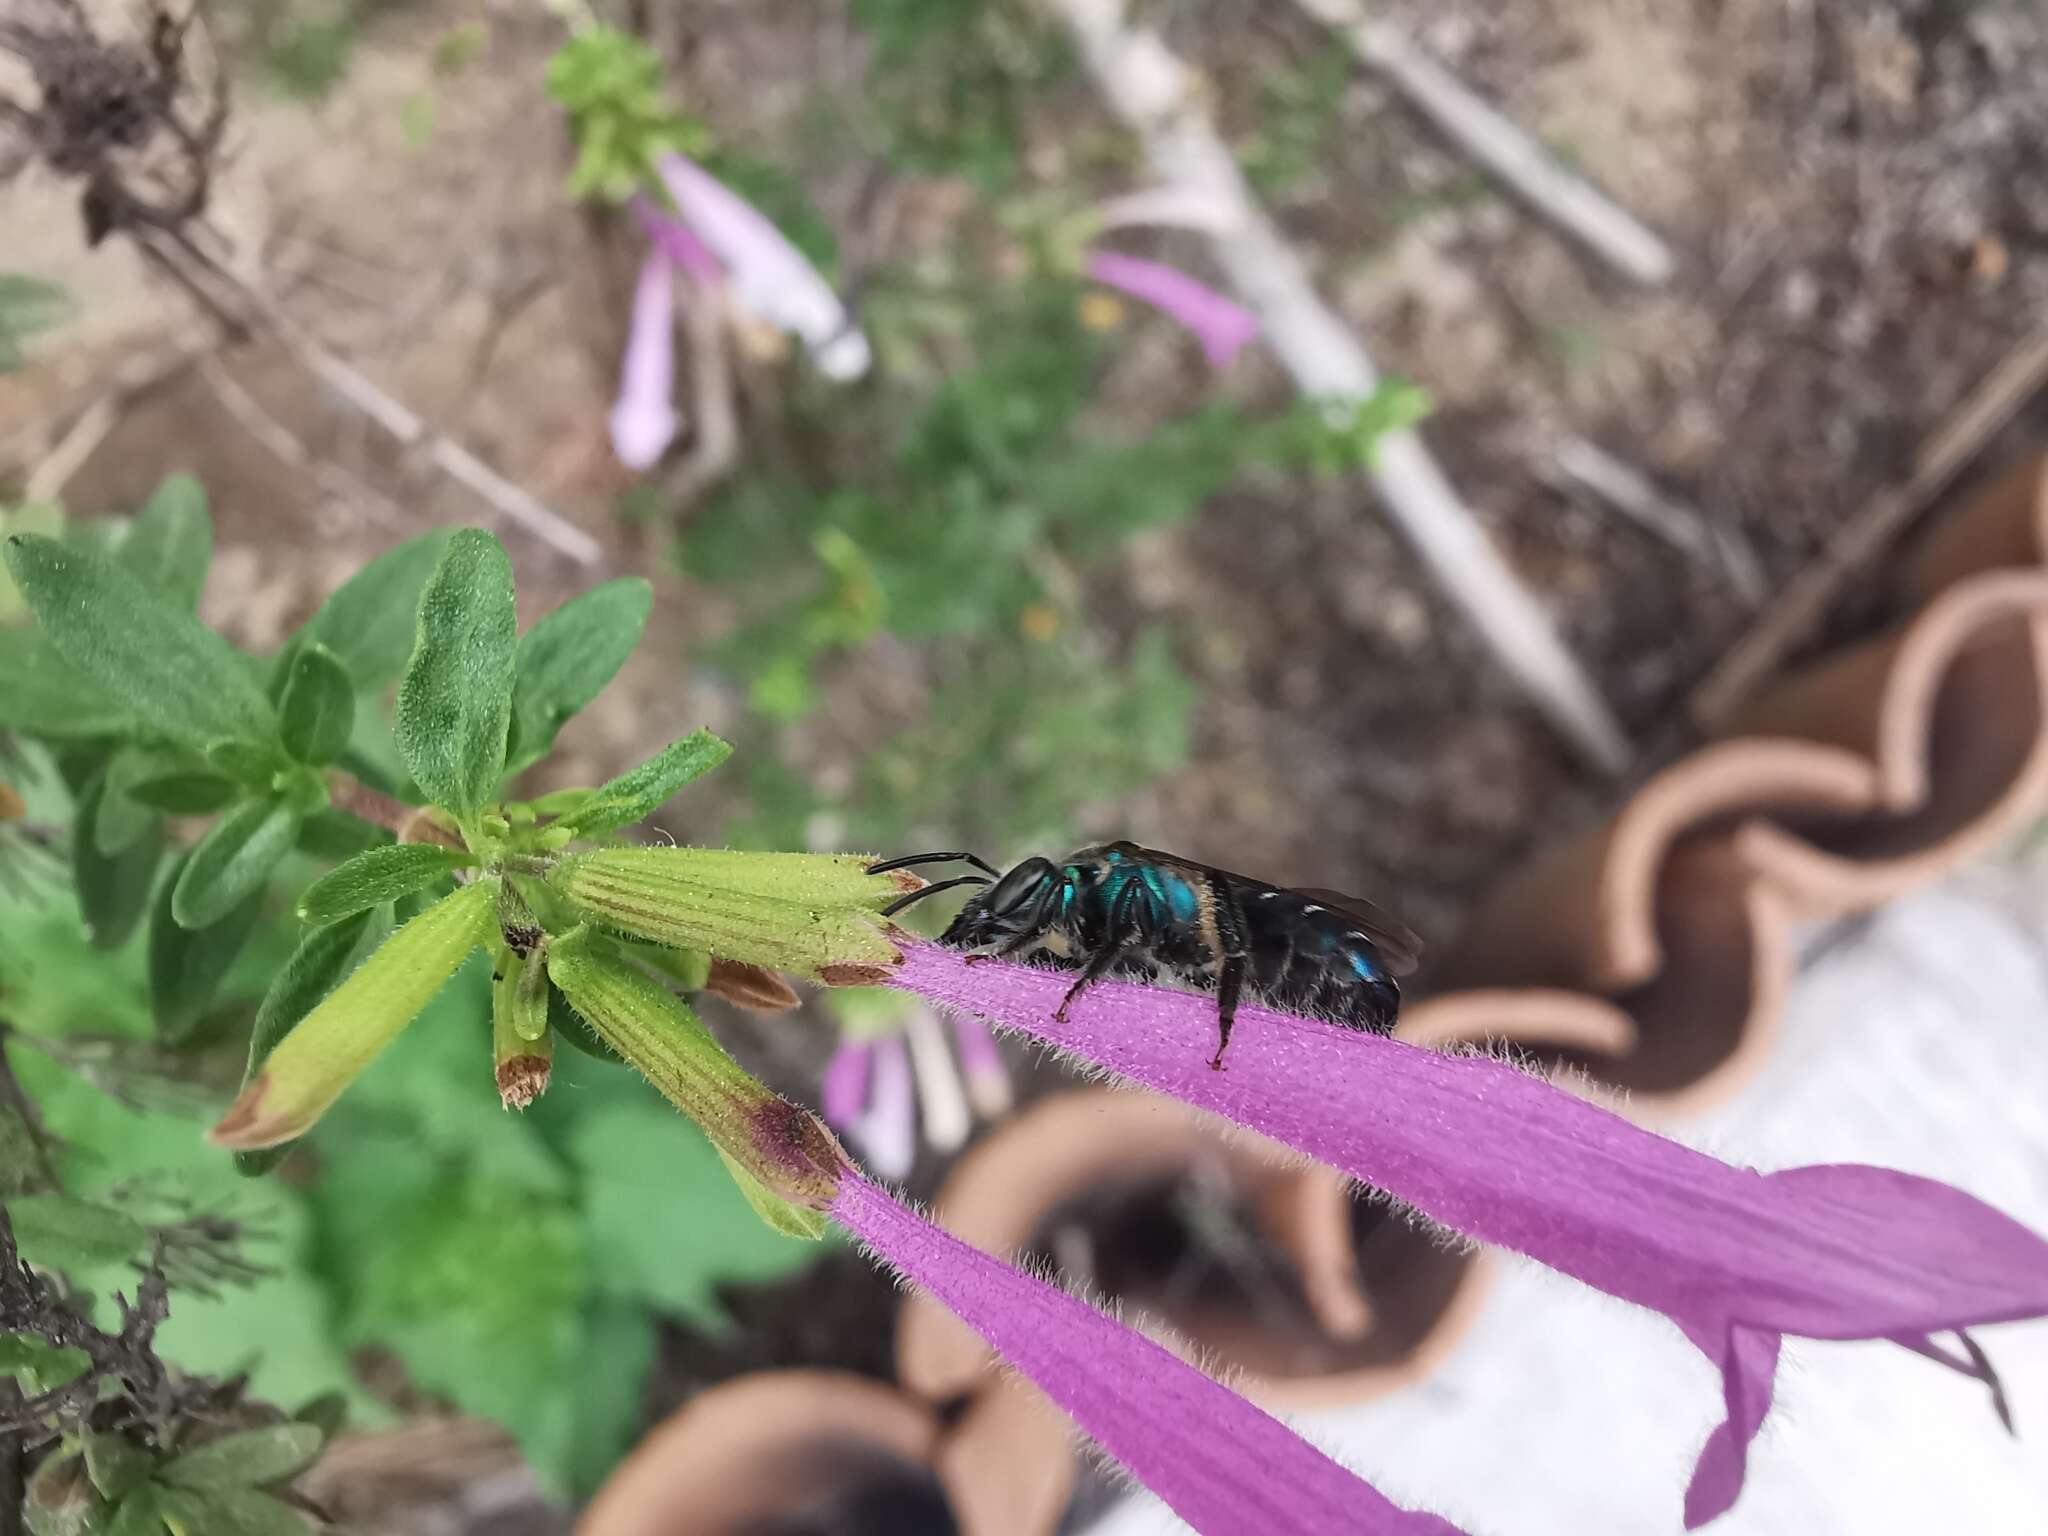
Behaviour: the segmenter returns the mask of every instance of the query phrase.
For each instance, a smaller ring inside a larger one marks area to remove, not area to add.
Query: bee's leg
[[[1228,1045],[1248,966],[1247,956],[1240,954],[1226,958],[1221,967],[1218,989],[1218,1013],[1219,1041],[1217,1051],[1209,1063],[1213,1070],[1223,1070],[1223,1057]]]
[[[1218,984],[1219,1047],[1210,1062],[1212,1069],[1221,1071],[1242,991],[1250,966],[1245,917],[1236,890],[1226,881],[1212,880],[1210,888],[1217,933],[1221,948]]]
[[[1067,991],[1053,1017],[1058,1023],[1067,1021],[1069,1005],[1089,987],[1106,975],[1124,953],[1130,935],[1135,929],[1139,888],[1133,883],[1118,899],[1112,912],[1103,943],[1089,958],[1080,976]]]
[[[1008,959],[1027,949],[1044,936],[1035,926],[1023,930],[1006,940],[991,953],[965,956],[964,963],[969,966],[993,959]]]

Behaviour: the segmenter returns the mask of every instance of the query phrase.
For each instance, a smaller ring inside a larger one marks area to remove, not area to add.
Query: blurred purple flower
[[[987,1027],[971,1020],[955,1032],[960,1054],[958,1068],[946,1048],[944,1032],[934,1012],[920,1005],[901,1013],[900,1032],[862,1033],[845,1038],[827,1066],[820,1083],[820,1106],[826,1122],[852,1136],[876,1171],[886,1178],[902,1178],[913,1164],[920,1126],[924,1143],[940,1153],[953,1152],[966,1142],[974,1112],[992,1118],[1010,1107],[1010,1081]]]
[[[835,1128],[848,1128],[861,1114],[867,1102],[872,1066],[873,1042],[868,1040],[844,1040],[826,1067],[820,1086],[820,1105],[823,1116]]]
[[[1241,1123],[1391,1194],[1449,1229],[1524,1254],[1595,1288],[1666,1314],[1722,1371],[1728,1416],[1703,1447],[1685,1502],[1688,1529],[1725,1511],[1741,1489],[1747,1448],[1766,1417],[1782,1336],[1892,1340],[1986,1383],[1999,1406],[1995,1374],[1965,1335],[1966,1361],[1934,1346],[1931,1333],[2048,1314],[2048,1241],[1975,1198],[1940,1182],[1864,1165],[1804,1166],[1765,1175],[1692,1151],[1497,1059],[1452,1056],[1259,1008],[1240,1008],[1226,1071],[1209,1069],[1217,1022],[1214,998],[1104,981],[1054,1019],[1071,976],[994,961],[969,966],[962,955],[917,941],[890,984],[1024,1032],[1152,1088]]]
[[[1211,367],[1220,371],[1256,336],[1260,325],[1249,310],[1176,268],[1116,252],[1095,250],[1087,256],[1086,273],[1092,279],[1152,305],[1170,315],[1196,336]]]
[[[651,254],[643,261],[638,278],[622,367],[619,393],[608,420],[616,456],[631,469],[645,470],[654,464],[674,437],[680,424],[673,402],[674,345],[670,262],[663,255]]]
[[[693,280],[707,287],[722,279],[723,270],[710,248],[683,222],[661,209],[649,198],[643,195],[632,199],[631,207],[642,228],[658,251]]]
[[[797,336],[806,344],[821,372],[836,380],[859,378],[871,365],[871,352],[865,335],[855,326],[829,283],[766,216],[688,158],[672,153],[662,156],[656,167],[683,221],[723,267],[738,307],[763,322]]]
[[[977,1113],[985,1118],[994,1119],[1008,1112],[1013,1102],[1013,1092],[1009,1074],[994,1036],[984,1023],[971,1015],[956,1013],[952,1020],[957,1050],[969,1097]]]
[[[1403,1510],[1274,1418],[1136,1331],[1033,1275],[965,1244],[857,1174],[844,1174],[829,1213],[886,1263],[958,1315],[1119,1462],[1197,1530],[1215,1536],[1334,1536],[1460,1536],[1456,1528],[1438,1516]]]

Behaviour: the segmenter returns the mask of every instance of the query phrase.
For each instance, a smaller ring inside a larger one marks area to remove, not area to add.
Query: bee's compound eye
[[[1048,882],[1056,878],[1053,866],[1044,858],[1034,858],[1022,862],[1001,878],[981,899],[990,914],[999,917],[1013,914],[1036,901]]]

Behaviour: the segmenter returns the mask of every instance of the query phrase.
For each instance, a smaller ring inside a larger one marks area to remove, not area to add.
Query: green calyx
[[[762,853],[665,847],[608,849],[559,858],[548,874],[549,887],[600,925],[649,942],[845,984],[878,981],[902,959],[879,913],[909,888],[898,874],[871,875],[862,856]]]
[[[829,1130],[807,1111],[779,1097],[740,1067],[678,997],[626,960],[608,940],[586,927],[554,938],[547,951],[547,974],[575,1009],[619,1056],[645,1076],[670,1102],[697,1124],[732,1167],[745,1174],[738,1182],[750,1201],[778,1229],[812,1237],[823,1228],[799,1213],[823,1211],[835,1197],[841,1177],[852,1166]]]

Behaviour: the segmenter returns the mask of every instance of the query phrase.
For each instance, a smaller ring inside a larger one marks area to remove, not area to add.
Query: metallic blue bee
[[[1220,1044],[1210,1066],[1220,1069],[1241,998],[1376,1033],[1392,1032],[1401,998],[1396,978],[1413,972],[1421,945],[1414,935],[1363,900],[1326,890],[1281,888],[1121,841],[1082,848],[1060,863],[1033,856],[1004,874],[968,852],[930,853],[870,865],[875,872],[934,863],[965,862],[984,872],[935,883],[898,900],[885,911],[892,914],[941,891],[964,885],[979,886],[938,942],[985,957],[1014,957],[1080,973],[1055,1015],[1064,1020],[1068,1005],[1091,984],[1109,975],[1149,981],[1167,975],[1218,995]]]

